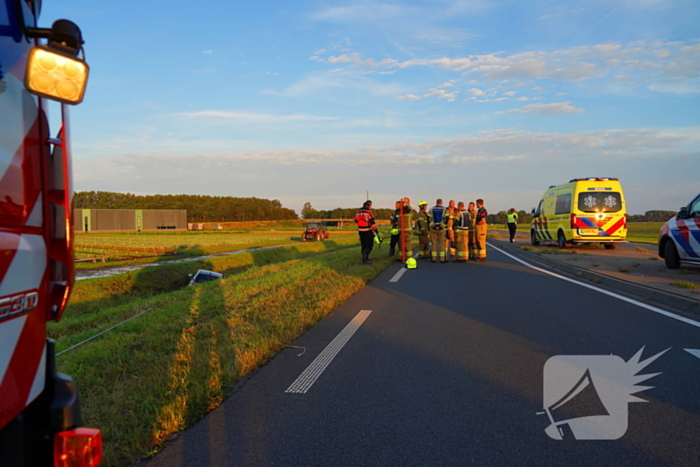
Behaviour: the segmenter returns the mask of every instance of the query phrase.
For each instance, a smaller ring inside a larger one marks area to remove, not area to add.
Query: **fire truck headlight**
[[[89,67],[84,61],[74,56],[69,55],[45,46],[36,46],[30,51],[25,76],[25,86],[31,92],[37,95],[68,104],[79,104],[83,99],[89,72]]]

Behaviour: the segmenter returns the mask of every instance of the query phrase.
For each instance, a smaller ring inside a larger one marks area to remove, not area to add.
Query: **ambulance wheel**
[[[668,239],[665,245],[664,252],[664,258],[667,268],[672,269],[678,269],[680,266],[680,260],[677,249],[673,240]]]
[[[566,238],[563,232],[560,230],[557,235],[557,241],[558,247],[562,249],[566,247]]]
[[[615,244],[604,244],[604,248],[610,250],[612,250],[616,248],[618,246]]]
[[[536,236],[536,234],[534,230],[531,230],[531,242],[533,246],[538,246],[540,243]]]

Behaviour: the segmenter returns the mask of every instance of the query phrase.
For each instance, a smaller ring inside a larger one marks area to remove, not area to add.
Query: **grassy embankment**
[[[371,266],[360,266],[357,238],[313,243],[146,269],[113,277],[78,282],[63,320],[48,329],[60,351],[145,310],[151,311],[57,358],[59,369],[75,378],[81,392],[81,404],[86,425],[102,428],[105,442],[105,466],[127,465],[155,449],[173,433],[194,423],[219,404],[241,378],[270,359],[278,351],[346,300],[393,262],[384,255]],[[224,280],[183,288],[188,274],[200,268],[224,272]]]

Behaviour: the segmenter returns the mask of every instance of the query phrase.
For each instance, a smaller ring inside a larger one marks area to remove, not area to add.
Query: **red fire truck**
[[[68,300],[74,278],[71,214],[72,182],[67,105],[79,103],[82,99],[89,69],[83,58],[81,30],[71,21],[57,20],[50,29],[36,26],[42,0],[0,0],[0,466],[97,466],[102,458],[102,442],[99,430],[82,427],[76,386],[70,377],[56,371],[54,343],[46,337],[47,322],[59,320]],[[53,137],[48,126],[48,101],[60,102],[61,118],[59,131]]]

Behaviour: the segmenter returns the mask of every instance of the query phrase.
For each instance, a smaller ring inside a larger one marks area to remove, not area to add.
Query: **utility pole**
[[[369,200],[369,190],[366,190],[366,199]]]
[[[405,249],[406,245],[404,221],[404,202],[405,198],[401,198],[399,203],[400,209],[399,217],[400,221],[400,240],[399,244],[401,249],[401,260],[404,265],[406,262],[406,253]]]

